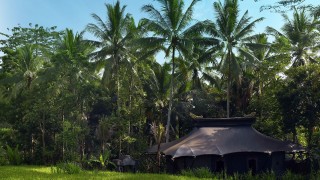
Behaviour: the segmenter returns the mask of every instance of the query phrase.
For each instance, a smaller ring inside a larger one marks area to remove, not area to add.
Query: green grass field
[[[157,174],[135,173],[137,174],[129,173],[124,173],[105,171],[82,171],[78,174],[74,174],[58,173],[54,171],[52,167],[38,166],[0,166],[0,179],[33,179],[31,180],[38,179],[113,179],[122,179],[145,180],[181,180],[199,179],[191,176],[185,176],[162,174]],[[232,176],[228,176],[222,179],[231,180],[245,179],[248,180],[265,180],[263,179],[271,180],[275,180],[279,178],[271,174],[262,174],[257,176],[248,175],[242,176],[236,175]],[[307,179],[316,180],[320,179],[317,174],[307,176],[297,175],[289,173],[285,173],[280,179],[287,180],[296,180]],[[216,175],[209,179],[219,179]]]
[[[77,174],[53,173],[51,167],[37,166],[0,166],[0,179],[113,179],[122,179],[151,180],[156,179],[154,180],[161,179],[171,180],[179,179],[177,180],[192,179],[196,179],[194,178],[162,174],[143,174],[138,173],[134,174],[130,173],[123,173],[103,171],[82,171],[81,173]]]

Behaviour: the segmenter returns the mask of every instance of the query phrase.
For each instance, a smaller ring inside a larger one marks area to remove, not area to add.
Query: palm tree
[[[290,57],[289,53],[286,52],[288,47],[287,43],[281,41],[284,40],[280,38],[275,40],[273,43],[268,42],[267,34],[258,34],[250,38],[249,43],[246,43],[246,51],[252,54],[256,58],[249,60],[250,62],[246,64],[246,70],[256,77],[256,81],[258,85],[257,94],[260,95],[262,94],[262,89],[269,84],[272,79],[276,77],[277,74],[283,71],[285,67],[289,64]]]
[[[91,23],[87,25],[86,30],[94,35],[99,41],[95,41],[91,40],[90,42],[97,47],[97,51],[92,54],[98,65],[99,69],[104,68],[104,72],[102,78],[102,84],[110,88],[116,87],[115,91],[117,95],[117,113],[119,116],[120,108],[120,99],[119,95],[120,87],[120,66],[126,61],[128,61],[128,57],[130,42],[134,35],[132,29],[135,28],[133,19],[130,14],[125,14],[125,10],[126,6],[120,6],[120,1],[117,1],[113,7],[111,4],[105,4],[107,11],[107,20],[103,21],[98,15],[92,13],[92,17],[96,20],[96,24]]]
[[[291,46],[291,55],[293,66],[297,66],[306,65],[311,62],[315,62],[314,58],[316,55],[316,47],[319,46],[318,40],[319,38],[320,32],[319,28],[320,22],[319,16],[315,13],[311,19],[304,9],[300,10],[294,9],[293,17],[292,21],[287,14],[283,14],[283,17],[286,22],[282,28],[282,33],[271,27],[267,27],[267,32],[268,32],[276,37],[281,37],[285,38],[290,42]]]
[[[151,130],[152,132],[157,145],[157,154],[158,170],[160,174],[161,166],[161,158],[160,149],[161,141],[163,137],[165,130],[165,129],[162,123],[155,124],[157,123],[155,122],[153,122],[151,126]]]
[[[272,43],[268,42],[267,35],[263,33],[251,36],[247,40],[243,45],[243,50],[241,50],[239,56],[239,60],[241,63],[241,70],[242,76],[241,80],[237,85],[235,89],[237,93],[236,101],[237,107],[241,109],[243,113],[248,105],[253,93],[255,89],[259,105],[260,103],[260,98],[262,94],[262,89],[263,89],[270,85],[270,82],[275,79],[277,74],[281,72],[286,65],[288,65],[287,59],[288,54],[283,52],[279,46],[285,47],[283,43],[278,39]],[[258,110],[259,114],[261,115],[261,109]]]
[[[235,49],[238,49],[238,51],[242,51],[241,46],[244,42],[251,34],[256,23],[263,20],[263,18],[259,18],[255,20],[251,21],[252,17],[248,17],[248,12],[247,10],[239,20],[239,7],[238,0],[225,0],[224,4],[221,3],[221,1],[215,2],[213,4],[216,15],[216,19],[215,23],[210,21],[206,21],[207,31],[211,36],[215,37],[221,41],[225,45],[223,57],[222,55],[221,60],[219,67],[223,74],[227,76],[227,117],[230,117],[230,92],[231,80],[234,78],[239,77],[240,67],[235,53]]]
[[[89,55],[93,52],[94,48],[83,39],[83,32],[74,34],[72,30],[66,29],[63,33],[57,44],[57,50],[51,58],[51,64],[47,65],[43,70],[38,79],[38,82],[45,83],[52,82],[52,87],[60,92],[64,89],[66,89],[72,93],[77,94],[76,92],[81,90],[80,86],[82,86],[97,79],[97,76],[94,72],[94,68],[93,64],[89,62]]]
[[[217,64],[216,60],[219,55],[221,55],[216,51],[219,51],[221,47],[217,46],[212,46],[208,48],[205,45],[195,44],[193,51],[193,54],[189,57],[188,61],[180,61],[178,62],[178,66],[179,68],[177,73],[177,77],[180,78],[180,81],[186,81],[187,84],[183,86],[188,86],[193,90],[202,90],[204,86],[204,81],[208,82],[212,85],[218,87],[219,87],[219,83],[217,77],[218,77],[214,70],[216,70]]]
[[[161,9],[157,10],[153,5],[149,4],[142,7],[142,10],[150,15],[151,19],[143,18],[140,23],[149,31],[153,32],[153,36],[151,37],[144,38],[144,42],[145,44],[165,47],[165,51],[166,57],[171,56],[171,65],[172,63],[171,76],[170,95],[168,111],[168,115],[165,134],[167,143],[169,140],[169,130],[171,122],[171,115],[173,102],[174,84],[174,77],[176,65],[175,58],[177,53],[185,59],[188,54],[192,51],[193,43],[191,36],[200,32],[198,26],[189,26],[192,20],[193,10],[194,5],[200,0],[193,0],[186,10],[187,11],[183,12],[184,8],[184,0],[156,0],[161,5]]]
[[[146,63],[149,67],[144,68],[144,75],[147,75],[143,78],[142,82],[143,82],[144,89],[147,95],[145,99],[145,105],[147,110],[148,118],[149,122],[146,123],[151,123],[151,121],[155,121],[163,123],[164,120],[165,108],[168,104],[168,98],[170,94],[170,75],[169,73],[171,69],[170,64],[166,63],[165,62],[163,66],[155,61],[156,60],[152,60]]]
[[[79,122],[85,118],[88,110],[87,106],[89,101],[94,98],[92,95],[92,83],[98,80],[98,76],[94,72],[94,66],[89,61],[89,55],[95,49],[83,39],[83,33],[73,33],[71,29],[66,29],[62,35],[58,42],[57,50],[51,59],[52,66],[46,67],[40,77],[38,82],[42,82],[44,84],[50,84],[50,86],[46,86],[42,91],[46,91],[47,94],[51,94],[51,98],[58,102],[56,106],[57,109],[59,121],[64,128],[65,123],[69,123],[68,120],[72,120],[73,125],[80,127]],[[78,135],[78,141],[81,152],[81,158],[83,157],[84,151],[84,134]],[[68,140],[62,135],[62,158],[65,158],[65,152],[68,148],[67,143]],[[40,126],[43,132],[45,131],[44,126]],[[63,130],[69,131],[69,127]],[[44,124],[45,120],[40,123]],[[78,129],[83,132],[82,128]],[[69,146],[70,149],[73,146]]]
[[[35,56],[36,46],[34,45],[30,45],[28,44],[24,46],[17,49],[10,58],[12,58],[10,62],[10,66],[9,73],[13,75],[11,75],[1,80],[0,82],[4,84],[14,84],[12,92],[14,96],[23,91],[24,90],[29,90],[31,87],[34,81],[38,76],[38,74],[42,67],[44,61],[43,60],[40,56]]]
[[[48,73],[54,73],[60,77],[62,81],[59,83],[65,83],[73,89],[77,89],[76,85],[82,82],[84,83],[89,80],[91,81],[95,79],[96,77],[93,72],[94,70],[92,63],[89,62],[89,56],[94,50],[92,46],[86,42],[83,38],[83,32],[74,34],[72,30],[66,29],[63,34],[59,41],[58,48],[56,54],[52,58],[52,62],[54,66]]]

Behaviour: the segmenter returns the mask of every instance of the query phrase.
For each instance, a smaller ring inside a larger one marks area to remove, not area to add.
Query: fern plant
[[[14,165],[20,165],[22,162],[22,158],[20,154],[18,145],[14,148],[12,148],[8,145],[6,145],[6,152],[7,158],[9,162],[9,164]]]
[[[117,166],[112,162],[110,160],[111,152],[110,150],[106,150],[104,153],[100,154],[99,158],[99,162],[100,162],[102,167],[105,167],[109,165],[110,164],[114,166]]]
[[[1,165],[5,165],[9,162],[6,161],[8,161],[6,156],[6,152],[4,148],[1,146],[0,147],[0,167]]]

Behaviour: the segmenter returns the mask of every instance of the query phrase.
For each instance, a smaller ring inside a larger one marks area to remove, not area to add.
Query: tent
[[[285,153],[292,153],[305,150],[298,145],[288,142],[275,139],[262,134],[253,128],[252,125],[255,120],[254,118],[203,118],[199,119],[195,119],[195,128],[187,135],[177,140],[167,143],[160,144],[160,152],[167,157],[167,171],[174,172],[189,168],[207,167],[212,171],[220,171],[225,170],[229,173],[237,172],[242,173],[251,170],[253,173],[267,170],[271,170],[280,173],[284,170]],[[157,153],[157,146],[153,146],[147,151],[150,153]]]

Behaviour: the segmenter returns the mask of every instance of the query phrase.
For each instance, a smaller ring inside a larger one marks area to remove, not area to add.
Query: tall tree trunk
[[[174,61],[175,59],[175,46],[173,46],[172,57],[172,69],[171,78],[170,97],[169,102],[168,115],[166,127],[166,135],[165,133],[166,139],[166,143],[169,142],[169,138],[170,134],[169,130],[170,128],[171,118],[172,106],[173,102],[174,82],[175,63]]]
[[[132,100],[133,94],[132,96],[133,90],[133,74],[131,70],[130,72],[130,80],[129,95],[129,113],[128,128],[128,136],[131,136],[131,119],[133,119],[132,114]],[[130,154],[130,146],[131,146],[129,142],[128,144],[127,153]]]
[[[45,119],[45,115],[43,112],[42,123],[41,121],[39,125],[40,125],[41,134],[42,144],[42,158],[44,164],[45,162],[45,151],[46,147],[45,138],[45,121],[44,123]]]
[[[316,120],[313,118],[309,119],[311,118],[307,119],[309,120],[308,130],[307,137],[307,147],[308,147],[307,151],[309,152],[307,154],[310,158],[310,152],[313,146],[312,142],[313,132],[314,128],[316,124],[315,125]],[[314,116],[315,118],[315,115]]]
[[[293,132],[293,136],[292,139],[293,137],[293,142],[296,143],[298,143],[297,132],[296,127],[295,125],[293,130],[292,134]]]
[[[31,135],[31,155],[32,163],[34,161],[34,157],[35,145],[35,140],[33,132]]]
[[[102,154],[104,154],[105,150],[105,142],[106,141],[102,140]]]
[[[84,150],[85,144],[84,140],[80,140],[80,160],[82,161],[84,157]]]
[[[117,107],[116,116],[119,117],[120,117],[120,74],[119,76],[120,72],[119,74],[120,68],[120,64],[119,66],[120,61],[119,59],[118,52],[117,54],[116,52],[114,57],[116,61],[116,89],[117,103]]]
[[[158,173],[162,172],[161,171],[161,157],[160,150],[161,142],[158,142],[157,150],[157,154],[158,168]]]
[[[62,136],[62,159],[64,162],[65,154],[65,144],[64,133],[64,129],[61,131],[63,131]],[[64,127],[64,122],[65,118],[64,114],[64,110],[62,107],[62,127]]]
[[[227,74],[228,72],[227,83],[227,118],[231,117],[230,116],[230,88],[231,82],[230,84],[231,80],[231,52],[229,49],[228,51],[227,59],[228,63],[228,70]]]
[[[261,101],[262,91],[262,84],[261,79],[260,70],[258,70],[258,90],[257,94],[258,106],[258,115],[261,121],[262,117],[262,105]]]
[[[313,131],[313,127],[311,126],[308,127],[307,143],[307,148],[308,146],[307,152],[309,153],[307,153],[310,158],[310,152],[312,148],[312,141]]]
[[[122,152],[121,148],[122,150],[122,145],[121,136],[120,134],[119,141],[119,159],[121,156]]]

